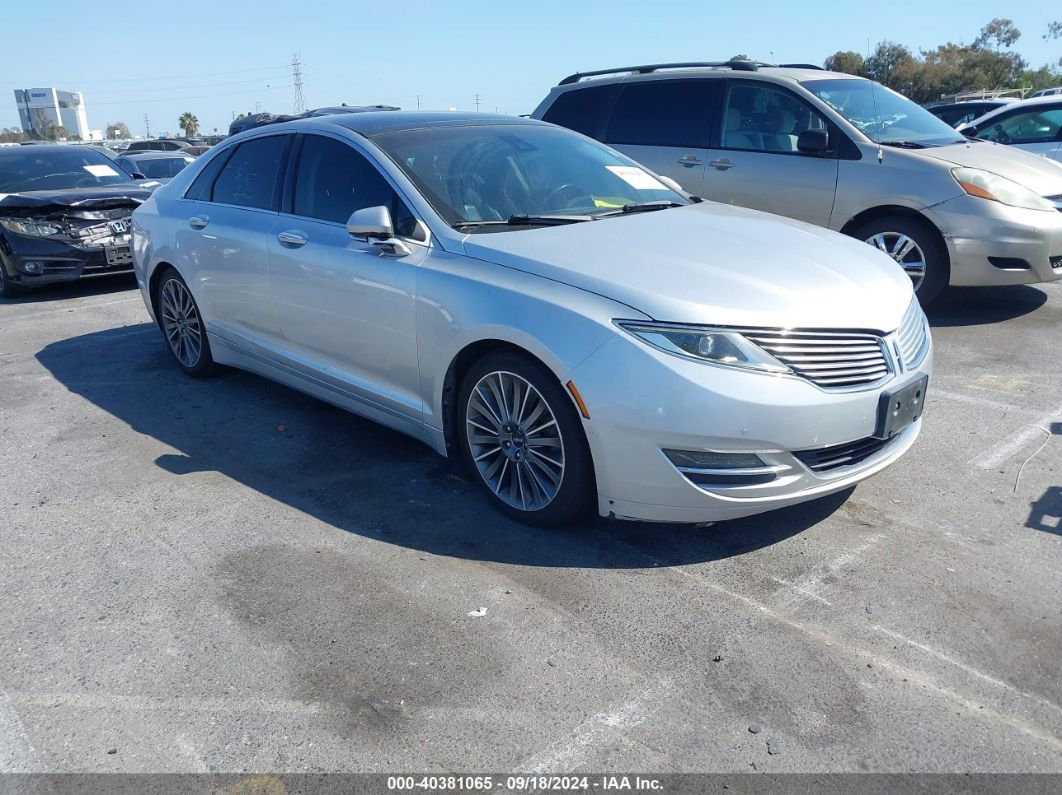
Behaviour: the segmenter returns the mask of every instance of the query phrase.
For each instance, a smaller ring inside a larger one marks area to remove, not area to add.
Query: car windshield
[[[70,151],[58,151],[54,149],[34,151],[35,147],[30,146],[22,148],[17,154],[0,156],[0,193],[14,193],[24,191],[51,190],[129,184],[132,179],[104,155],[88,149],[70,147]]]
[[[170,178],[175,176],[189,164],[193,162],[193,158],[179,157],[169,158],[146,158],[129,161],[130,168],[149,178]]]
[[[966,142],[949,125],[909,99],[873,81],[860,79],[825,79],[805,81],[802,85],[843,116],[872,141],[881,144],[918,147],[937,146]]]
[[[631,160],[598,143],[564,129],[528,124],[472,124],[465,126],[425,128],[379,135],[373,139],[411,180],[446,223],[474,232],[529,228],[516,222],[525,217],[579,220],[605,213],[615,213],[648,203],[652,209],[689,202]]]

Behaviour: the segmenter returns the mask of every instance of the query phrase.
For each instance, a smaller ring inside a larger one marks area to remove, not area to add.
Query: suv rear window
[[[606,143],[707,148],[709,141],[709,132],[714,107],[718,104],[720,81],[712,79],[641,81],[625,85],[613,109],[606,139]]]
[[[589,87],[570,90],[559,95],[543,116],[543,120],[601,140],[604,134],[609,110],[619,87],[617,83],[612,85]]]

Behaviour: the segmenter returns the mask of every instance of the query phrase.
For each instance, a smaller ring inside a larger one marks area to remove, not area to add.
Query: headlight
[[[11,219],[0,219],[0,226],[14,233],[31,236],[43,237],[59,234],[63,231],[57,226],[29,221],[22,221]]]
[[[952,174],[962,189],[969,195],[999,202],[1006,205],[1027,209],[1055,211],[1053,204],[1029,189],[1013,181],[984,170],[969,168],[957,168],[952,170]]]
[[[790,372],[789,368],[737,332],[708,327],[686,326],[662,323],[616,320],[617,325],[647,343],[670,354],[718,365],[729,366],[774,373]]]

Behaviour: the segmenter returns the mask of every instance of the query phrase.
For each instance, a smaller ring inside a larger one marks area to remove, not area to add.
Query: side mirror
[[[977,128],[968,126],[959,130],[962,135],[968,138],[975,138],[977,135]]]
[[[148,179],[145,175],[140,172],[133,171],[131,175],[133,179]]]
[[[820,155],[828,151],[829,145],[829,139],[827,130],[823,129],[806,129],[799,134],[797,142],[797,150],[802,153]]]
[[[371,245],[387,256],[406,256],[412,252],[406,244],[394,237],[394,230],[389,210],[386,206],[374,206],[355,211],[349,218],[346,226],[348,234],[354,238],[363,238]]]

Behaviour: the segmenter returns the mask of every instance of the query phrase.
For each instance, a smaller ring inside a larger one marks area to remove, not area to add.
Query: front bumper
[[[132,258],[127,236],[118,236],[108,241],[108,245],[79,245],[47,238],[37,238],[4,232],[0,239],[0,263],[6,278],[26,288],[56,283],[74,281],[84,277],[126,273],[131,273],[133,269]]]
[[[932,348],[918,367],[895,375],[883,385],[860,391],[827,391],[796,377],[767,375],[684,360],[653,349],[621,333],[573,370],[572,377],[587,405],[591,419],[585,425],[596,471],[600,515],[637,520],[693,523],[731,519],[780,508],[840,491],[890,466],[910,448],[920,432],[922,419],[853,463],[818,472],[793,453],[865,440],[875,434],[880,394],[911,384],[932,371]],[[748,485],[697,485],[665,457],[663,450],[755,453],[777,476],[768,482]]]
[[[1022,209],[964,195],[926,209],[924,213],[942,233],[947,244],[951,265],[950,284],[957,286],[983,286],[1038,283],[1062,279],[1062,213]]]

